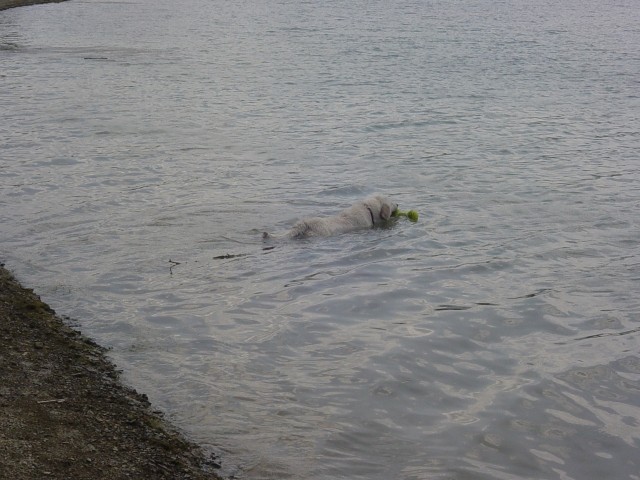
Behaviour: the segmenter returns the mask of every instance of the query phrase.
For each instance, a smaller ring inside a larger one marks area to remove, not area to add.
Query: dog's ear
[[[390,219],[392,212],[390,204],[384,203],[381,208],[380,211],[380,217],[385,221]]]

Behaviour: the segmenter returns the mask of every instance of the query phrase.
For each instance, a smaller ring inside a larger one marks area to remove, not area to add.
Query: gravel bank
[[[28,479],[218,479],[215,470],[220,466],[198,446],[188,441],[164,420],[159,412],[153,411],[146,396],[123,385],[119,380],[116,368],[105,356],[105,350],[69,326],[31,290],[23,288],[6,269],[0,266],[0,429],[0,478],[17,480]]]

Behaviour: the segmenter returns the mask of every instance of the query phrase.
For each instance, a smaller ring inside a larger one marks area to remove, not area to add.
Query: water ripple
[[[242,478],[375,479],[637,478],[638,412],[638,291],[640,179],[638,172],[638,9],[627,2],[512,3],[487,6],[470,0],[459,3],[224,2],[213,0],[178,9],[169,1],[126,4],[76,2],[3,12],[0,18],[1,108],[0,213],[2,258],[26,282],[110,350],[127,378],[196,440],[221,452],[226,475]],[[374,192],[384,192],[421,215],[418,223],[399,220],[384,228],[324,239],[263,245],[260,233],[284,231],[302,216],[331,214]]]

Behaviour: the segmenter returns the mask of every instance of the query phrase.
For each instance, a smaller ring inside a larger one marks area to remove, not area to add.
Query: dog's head
[[[388,221],[396,210],[398,209],[398,205],[383,195],[375,195],[365,200],[365,204],[372,214],[374,225]]]

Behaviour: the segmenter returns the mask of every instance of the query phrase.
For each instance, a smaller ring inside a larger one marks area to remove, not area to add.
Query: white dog
[[[382,195],[375,195],[358,202],[334,216],[309,218],[298,221],[288,233],[286,237],[294,239],[305,238],[315,236],[328,236],[362,229],[373,228],[388,221],[394,212],[398,209],[398,205]],[[271,238],[269,234],[265,232],[263,238]]]

